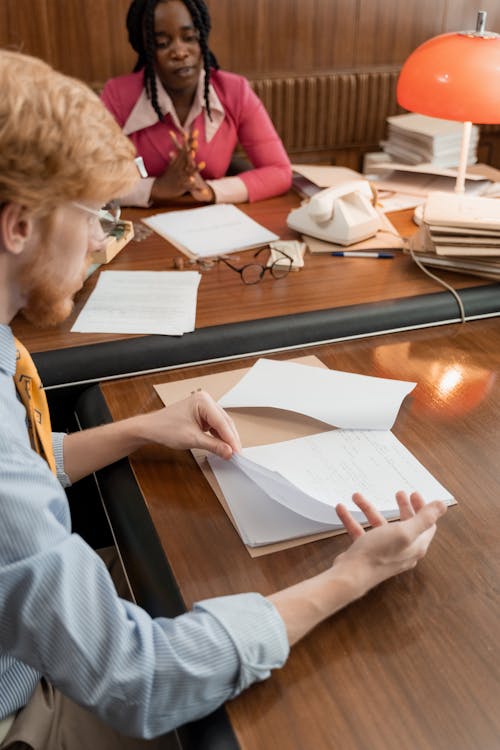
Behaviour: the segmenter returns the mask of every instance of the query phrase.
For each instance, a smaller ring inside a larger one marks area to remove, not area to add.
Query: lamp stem
[[[472,128],[472,122],[466,120],[463,125],[461,148],[460,157],[455,188],[455,192],[462,195],[465,191],[465,176],[467,167],[469,147]]]
[[[485,30],[486,18],[487,14],[486,11],[480,10],[477,15],[476,28],[476,32],[480,34],[483,34]]]

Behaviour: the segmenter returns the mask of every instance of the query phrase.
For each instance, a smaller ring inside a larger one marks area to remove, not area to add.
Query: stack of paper
[[[423,222],[419,231],[412,239],[410,245],[414,253],[425,265],[429,265],[463,271],[477,275],[496,278],[500,275],[500,200],[439,193],[434,193],[429,196],[423,211]]]
[[[380,142],[383,149],[393,160],[411,164],[427,163],[440,167],[451,167],[459,165],[463,123],[439,119],[411,113],[387,117],[388,129],[388,135],[387,140]],[[468,164],[474,164],[477,160],[477,146],[479,138],[479,128],[473,125],[468,156]]]
[[[351,498],[354,491],[362,491],[387,518],[396,518],[399,512],[394,496],[396,490],[420,490],[428,501],[438,498],[452,504],[452,496],[396,438],[390,430],[397,416],[402,400],[414,388],[415,383],[385,379],[329,370],[316,357],[307,357],[308,364],[261,359],[250,370],[228,372],[155,387],[165,404],[171,403],[200,386],[208,391],[226,408],[230,409],[245,448],[228,462],[211,455],[195,457],[252,556],[268,553],[280,548],[345,531],[335,511],[335,504],[343,502],[360,522],[367,522]]]
[[[146,218],[142,221],[170,242],[182,252],[192,258],[217,256],[265,245],[279,237],[252,219],[234,205],[220,204],[193,209],[161,213]]]
[[[298,412],[326,423],[318,433],[278,443],[246,448],[228,463],[210,455],[209,462],[230,508],[241,536],[247,545],[256,546],[295,536],[343,528],[334,506],[339,502],[344,503],[361,523],[367,521],[352,500],[352,492],[359,491],[366,495],[387,518],[396,518],[399,512],[393,495],[400,489],[411,491],[417,488],[429,499],[439,498],[452,502],[451,496],[398,440],[390,431],[403,399],[415,387],[415,383],[370,377],[287,362],[259,360],[241,381],[218,402],[225,407],[271,407]],[[334,430],[325,429],[326,425],[340,427]]]

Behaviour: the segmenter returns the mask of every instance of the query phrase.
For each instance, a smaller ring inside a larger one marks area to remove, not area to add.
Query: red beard
[[[41,242],[34,260],[27,264],[21,272],[20,283],[26,294],[26,302],[21,311],[26,320],[37,327],[44,328],[58,325],[70,315],[74,306],[73,297],[81,287],[85,278],[85,273],[91,262],[89,254],[87,255],[79,279],[73,279],[73,283],[70,287],[68,280],[60,271],[61,265],[56,256],[55,248],[46,235],[45,240]]]

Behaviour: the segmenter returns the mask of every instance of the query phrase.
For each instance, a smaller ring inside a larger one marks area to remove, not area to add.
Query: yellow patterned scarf
[[[52,434],[49,409],[46,396],[39,376],[33,361],[28,351],[20,341],[15,338],[16,354],[16,369],[14,380],[17,390],[27,412],[29,434],[32,447],[36,452],[46,460],[52,472],[56,475],[56,468],[52,442]]]

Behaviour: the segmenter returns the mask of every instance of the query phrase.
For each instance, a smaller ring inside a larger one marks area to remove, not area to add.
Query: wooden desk
[[[139,337],[111,334],[83,334],[70,332],[72,324],[95,286],[100,271],[93,274],[77,297],[74,313],[65,323],[52,330],[37,330],[18,317],[14,322],[14,332],[32,352],[46,388],[169,367],[178,365],[357,336],[380,331],[427,325],[457,319],[457,306],[451,295],[422,273],[407,256],[401,254],[391,261],[333,258],[328,255],[307,255],[305,268],[279,281],[266,277],[259,285],[245,286],[238,275],[222,264],[203,274],[198,294],[196,332],[180,337],[145,336]],[[153,234],[141,243],[131,242],[104,270],[169,270],[180,253],[161,237]],[[446,274],[447,281],[462,290],[467,314],[473,316],[500,312],[498,286],[471,276]],[[283,238],[295,238],[296,234],[286,226],[286,217],[290,209],[298,204],[298,197],[292,192],[284,196],[240,207],[247,213]],[[403,235],[414,231],[410,211],[392,216]],[[126,217],[138,220],[148,212],[135,209],[126,211]],[[247,260],[251,251],[241,254],[241,260]]]
[[[500,745],[500,648],[497,628],[500,621],[499,489],[500,399],[500,322],[492,319],[306,348],[293,354],[315,354],[333,369],[418,381],[417,389],[405,401],[392,431],[455,496],[459,505],[448,509],[426,559],[414,570],[385,583],[325,623],[294,648],[286,667],[225,706],[226,713],[240,749],[262,750],[275,747],[323,750],[492,750]],[[349,544],[344,535],[252,560],[189,453],[156,448],[137,453],[129,463],[125,460],[98,475],[104,501],[139,602],[155,614],[173,614],[203,598],[249,590],[267,594],[321,571]],[[152,384],[252,364],[252,359],[105,383],[84,395],[78,412],[84,425],[125,417],[161,406]],[[229,730],[219,714],[182,730],[187,748],[220,748],[218,731]]]

